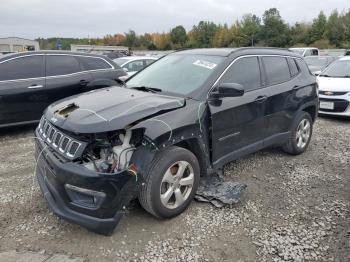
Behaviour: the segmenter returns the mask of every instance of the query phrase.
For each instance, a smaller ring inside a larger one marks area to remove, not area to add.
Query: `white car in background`
[[[310,47],[304,47],[300,48],[292,48],[288,49],[295,53],[297,53],[302,56],[304,57],[311,56],[318,56],[319,54],[319,50],[318,48]]]
[[[335,61],[324,70],[320,74],[317,78],[319,87],[319,99],[320,103],[319,108],[319,114],[341,116],[345,116],[350,117],[350,57],[343,57],[336,61]]]
[[[159,59],[155,57],[145,56],[128,56],[126,57],[122,57],[114,59],[113,61],[121,67],[127,74],[128,75],[120,78],[120,79],[124,81],[131,76],[140,71],[157,60]]]

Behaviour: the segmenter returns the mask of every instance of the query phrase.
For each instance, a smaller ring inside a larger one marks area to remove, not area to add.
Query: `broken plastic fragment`
[[[241,183],[232,181],[225,181],[220,175],[215,174],[213,175],[209,175],[202,177],[196,194],[195,199],[202,202],[208,202],[219,208],[226,206],[230,206],[239,202],[243,193],[247,186]]]

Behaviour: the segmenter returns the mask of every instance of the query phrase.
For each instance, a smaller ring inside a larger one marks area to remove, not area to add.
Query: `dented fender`
[[[143,129],[144,133],[143,146],[152,150],[158,151],[164,148],[186,142],[195,143],[201,149],[194,152],[197,158],[202,158],[208,168],[210,167],[209,132],[210,120],[208,106],[206,102],[201,102],[193,100],[186,100],[186,106],[154,117],[146,119],[131,127],[132,130]]]

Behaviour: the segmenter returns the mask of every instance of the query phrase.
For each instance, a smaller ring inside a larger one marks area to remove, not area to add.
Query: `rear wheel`
[[[309,113],[305,112],[300,112],[295,119],[292,125],[291,134],[291,135],[287,143],[283,146],[283,150],[288,153],[291,154],[295,155],[303,153],[307,148],[310,142],[312,134],[313,128],[313,122],[311,117]]]
[[[188,207],[194,196],[198,187],[200,176],[200,169],[197,159],[192,152],[183,148],[173,146],[159,152],[151,164],[147,174],[145,178],[145,182],[140,191],[139,196],[139,200],[141,204],[147,211],[156,216],[162,218],[168,218],[176,216],[183,212]]]

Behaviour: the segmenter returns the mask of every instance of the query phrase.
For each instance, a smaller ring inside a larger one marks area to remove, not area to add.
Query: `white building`
[[[128,52],[128,47],[122,46],[110,46],[92,45],[73,45],[72,43],[71,47],[71,51],[74,52],[85,52],[89,53],[102,54],[112,52]]]
[[[9,53],[14,52],[33,51],[38,51],[40,50],[39,43],[36,41],[22,38],[14,37],[10,37],[6,38],[0,38],[0,53]]]

